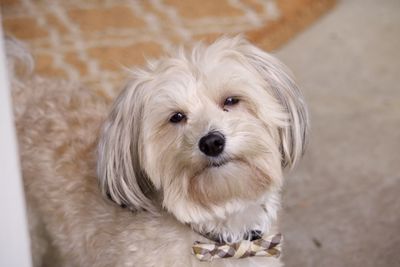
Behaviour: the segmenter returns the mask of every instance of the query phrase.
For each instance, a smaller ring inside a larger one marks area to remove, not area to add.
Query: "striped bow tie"
[[[252,241],[248,240],[243,240],[239,242],[229,244],[223,243],[207,243],[201,243],[197,240],[192,247],[193,253],[200,261],[211,261],[218,258],[244,258],[254,256],[276,257],[277,259],[281,255],[281,250],[282,234],[277,234],[275,235],[267,236],[263,236],[260,238]]]

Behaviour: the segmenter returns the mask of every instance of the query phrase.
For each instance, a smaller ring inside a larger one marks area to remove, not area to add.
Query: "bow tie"
[[[277,259],[281,255],[281,250],[282,234],[276,234],[269,236],[263,236],[258,239],[250,241],[251,240],[244,240],[234,243],[227,244],[225,243],[201,243],[197,241],[193,244],[192,249],[195,256],[201,261],[211,261],[218,258],[244,258],[254,256],[276,257]]]

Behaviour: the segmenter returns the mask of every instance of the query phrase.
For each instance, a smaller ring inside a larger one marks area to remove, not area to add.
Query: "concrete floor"
[[[283,197],[284,204],[282,216],[283,230],[285,237],[285,261],[287,267],[320,266],[334,267],[357,266],[400,266],[400,0],[344,0],[339,2],[336,8],[276,53],[293,71],[303,89],[309,104],[312,127],[311,142],[306,156],[297,169],[288,177]]]

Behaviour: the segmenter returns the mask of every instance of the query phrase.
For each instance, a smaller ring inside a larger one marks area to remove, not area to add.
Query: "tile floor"
[[[289,175],[283,196],[284,206],[282,217],[283,231],[286,239],[284,259],[287,267],[335,267],[400,266],[400,54],[400,0],[341,0],[333,11],[276,53],[292,69],[303,89],[309,104],[312,126],[311,141],[307,155],[296,171]]]

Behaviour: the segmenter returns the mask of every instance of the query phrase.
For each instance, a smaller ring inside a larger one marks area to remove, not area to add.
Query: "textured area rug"
[[[146,58],[151,58],[172,50],[178,44],[190,44],[198,40],[211,41],[221,35],[243,33],[251,41],[266,50],[276,49],[305,27],[309,25],[322,14],[334,6],[336,0],[160,0],[83,1],[79,0],[1,0],[3,26],[6,33],[26,42],[35,58],[36,72],[44,76],[59,77],[81,81],[106,90],[111,93],[115,87],[121,84],[127,74],[123,71],[124,67],[130,67],[143,64]]]

